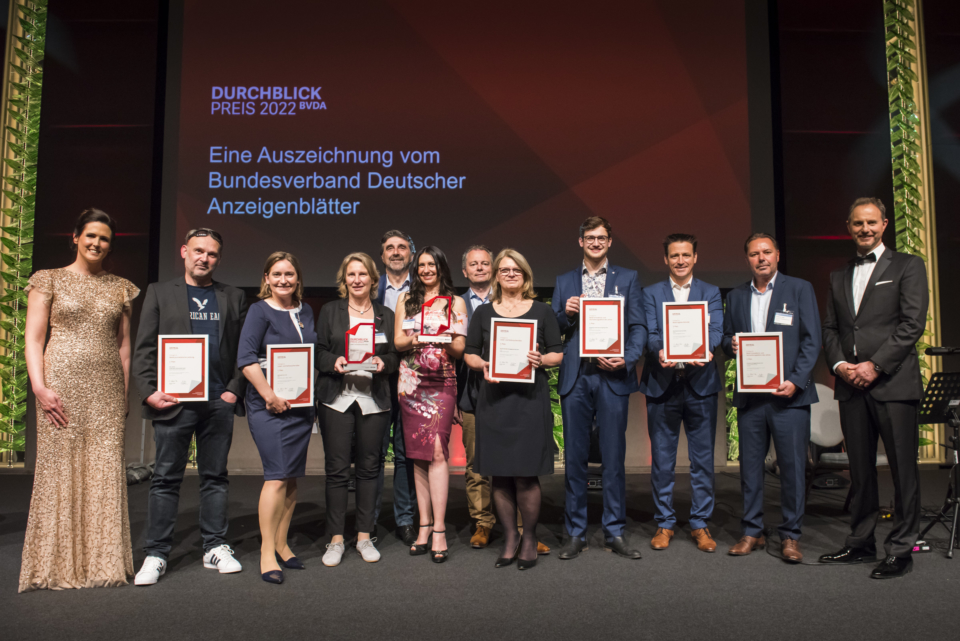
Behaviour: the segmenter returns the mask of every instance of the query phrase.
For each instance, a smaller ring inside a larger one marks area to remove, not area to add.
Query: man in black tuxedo
[[[842,551],[820,557],[822,563],[854,564],[875,561],[876,551],[874,532],[879,513],[879,502],[876,463],[878,437],[882,437],[894,480],[896,502],[893,528],[885,542],[886,559],[871,573],[872,578],[897,578],[912,570],[912,551],[918,536],[920,515],[917,406],[923,392],[916,345],[925,328],[929,297],[925,266],[921,258],[897,252],[883,246],[882,235],[888,224],[883,203],[877,198],[860,198],[852,204],[846,225],[857,246],[858,257],[830,275],[830,291],[823,333],[826,358],[836,377],[835,398],[839,401],[841,422],[850,461],[851,481],[851,532]]]
[[[240,289],[213,280],[213,274],[221,259],[223,242],[220,234],[211,229],[202,228],[189,231],[180,250],[185,266],[185,274],[168,282],[149,284],[141,314],[131,372],[143,402],[142,417],[153,422],[156,453],[154,475],[149,493],[145,552],[147,556],[135,580],[135,585],[153,585],[166,570],[178,511],[179,491],[186,467],[191,439],[196,435],[198,472],[200,477],[200,526],[204,549],[203,566],[226,574],[240,572],[241,566],[226,543],[228,495],[227,460],[232,441],[234,415],[244,416],[243,397],[247,382],[236,366],[239,338],[247,310],[246,297]],[[185,403],[159,390],[157,378],[158,335],[206,334],[209,338],[208,373],[209,400]]]

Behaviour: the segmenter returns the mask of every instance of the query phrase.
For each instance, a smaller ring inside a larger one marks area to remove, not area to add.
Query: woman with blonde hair
[[[291,408],[289,402],[273,393],[265,375],[267,345],[304,343],[316,344],[312,309],[302,301],[304,287],[299,263],[294,255],[283,251],[270,254],[264,267],[259,296],[261,300],[250,307],[240,337],[237,364],[250,384],[246,391],[246,405],[250,430],[262,460],[265,480],[259,503],[259,520],[262,538],[260,567],[263,581],[280,584],[285,580],[280,566],[290,569],[305,569],[288,546],[287,536],[297,498],[297,478],[305,475],[306,458],[315,414],[314,407]]]
[[[563,358],[561,336],[557,320],[549,305],[535,301],[532,270],[524,257],[514,249],[503,249],[494,260],[491,304],[479,306],[475,311],[469,327],[464,354],[465,364],[484,375],[477,397],[475,466],[477,474],[491,477],[493,502],[505,531],[504,548],[495,565],[499,568],[510,564],[517,558],[520,571],[536,565],[538,544],[536,533],[541,501],[539,475],[553,474],[553,421],[547,376],[542,368],[558,366]],[[537,320],[536,349],[528,352],[527,360],[535,372],[535,384],[497,381],[490,379],[491,318]],[[522,538],[518,529],[517,516],[518,507],[524,524]]]
[[[348,485],[354,439],[356,444],[356,507],[357,553],[367,562],[376,562],[381,558],[371,535],[375,528],[374,520],[382,443],[391,421],[391,405],[390,374],[397,371],[399,360],[394,348],[394,314],[390,309],[374,300],[379,274],[370,255],[357,252],[345,256],[336,274],[340,300],[323,305],[317,321],[317,364],[320,375],[317,385],[317,407],[324,446],[326,481],[327,533],[332,535],[322,562],[329,567],[339,565],[345,550],[344,533],[348,499]],[[346,370],[346,333],[362,323],[374,324],[374,355],[368,359],[375,371]]]

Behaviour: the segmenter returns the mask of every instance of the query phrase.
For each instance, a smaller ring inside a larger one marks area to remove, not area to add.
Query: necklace
[[[359,313],[360,314],[364,314],[367,312],[372,308],[372,303],[370,306],[363,310],[358,309],[349,304],[349,301],[348,303],[348,307],[353,310]]]

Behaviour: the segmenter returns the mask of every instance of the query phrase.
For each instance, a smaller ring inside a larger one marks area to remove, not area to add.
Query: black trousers
[[[380,464],[380,452],[384,436],[390,425],[390,411],[364,415],[355,401],[346,411],[342,413],[320,404],[320,428],[324,446],[326,479],[325,492],[327,512],[327,535],[343,535],[348,501],[348,484],[354,433],[356,437],[356,532],[367,533],[373,532]]]
[[[895,491],[893,528],[884,544],[885,554],[902,558],[909,558],[918,537],[921,512],[918,457],[919,438],[916,401],[877,402],[867,391],[859,391],[850,399],[839,403],[842,428],[850,461],[851,487],[851,533],[846,540],[846,545],[852,547],[875,546],[874,530],[879,516],[879,500],[876,464],[878,438],[882,439],[891,469]]]

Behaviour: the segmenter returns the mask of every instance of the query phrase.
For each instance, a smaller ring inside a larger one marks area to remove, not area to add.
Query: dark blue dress
[[[262,460],[265,480],[280,480],[305,476],[306,459],[315,413],[314,407],[292,408],[280,414],[272,414],[267,410],[264,399],[252,384],[246,388],[246,406],[250,430]],[[247,365],[265,362],[268,345],[305,343],[314,345],[317,339],[312,309],[304,303],[299,313],[300,331],[288,311],[275,309],[264,301],[259,301],[250,307],[240,335],[237,364],[241,370]]]

